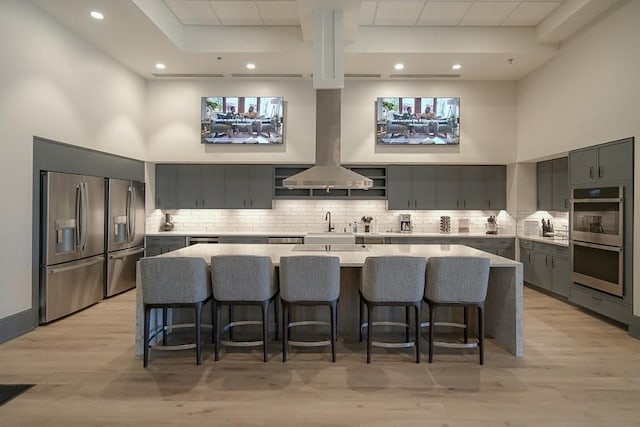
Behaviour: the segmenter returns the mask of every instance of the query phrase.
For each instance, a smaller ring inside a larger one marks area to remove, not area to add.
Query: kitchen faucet
[[[331,214],[328,210],[325,216],[325,220],[328,220],[328,231],[330,232],[334,230],[335,228],[331,223]]]

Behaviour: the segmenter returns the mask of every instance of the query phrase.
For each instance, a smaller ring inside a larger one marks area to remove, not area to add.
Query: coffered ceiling
[[[553,57],[557,52],[561,43],[623,0],[529,0],[525,1],[451,0],[212,0],[32,0],[39,6],[83,38],[144,77],[153,79],[204,76],[219,78],[280,78],[309,79],[312,73],[313,37],[311,14],[314,8],[343,10],[344,20],[344,69],[346,78],[395,79],[443,78],[473,80],[515,80],[521,78]],[[90,10],[98,10],[104,14],[104,20],[97,21],[89,17]],[[402,62],[406,68],[397,72],[392,66]],[[161,72],[153,67],[159,62],[167,65]],[[457,71],[450,69],[456,62],[463,68]],[[256,65],[255,70],[246,70],[249,62]]]

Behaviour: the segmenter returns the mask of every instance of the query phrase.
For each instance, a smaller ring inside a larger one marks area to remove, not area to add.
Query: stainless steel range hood
[[[324,188],[328,190],[332,188],[341,189],[348,188],[369,189],[372,185],[372,180],[343,167],[340,164],[341,89],[317,89],[316,94],[316,165],[307,170],[292,176],[283,181],[283,185],[288,188]]]
[[[316,165],[307,170],[292,176],[283,181],[283,186],[289,188],[312,189],[348,189],[352,188],[361,189],[367,189],[373,186],[372,180],[343,167],[340,164],[341,124],[341,93],[343,85],[343,30],[342,11],[314,10],[313,22],[314,26],[314,87],[316,87]]]

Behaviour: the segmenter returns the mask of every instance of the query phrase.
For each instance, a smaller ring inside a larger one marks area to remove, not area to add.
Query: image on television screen
[[[460,98],[456,97],[379,97],[376,103],[376,144],[393,145],[456,145],[460,143]]]
[[[283,97],[213,97],[201,97],[201,143],[206,144],[282,144],[284,132]]]

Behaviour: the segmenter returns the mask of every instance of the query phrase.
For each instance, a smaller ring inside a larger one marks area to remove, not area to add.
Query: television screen
[[[201,143],[206,144],[282,144],[284,131],[283,102],[283,97],[213,97],[201,97]]]
[[[460,98],[456,97],[379,97],[376,103],[376,138],[377,144],[392,145],[454,145],[459,144],[460,126]]]

